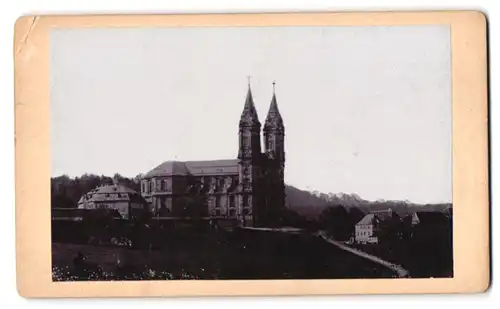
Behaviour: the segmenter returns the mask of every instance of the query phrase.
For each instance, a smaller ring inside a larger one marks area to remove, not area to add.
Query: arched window
[[[267,148],[270,150],[274,148],[273,145],[274,147],[273,142],[273,140],[270,136],[267,142],[268,142]]]

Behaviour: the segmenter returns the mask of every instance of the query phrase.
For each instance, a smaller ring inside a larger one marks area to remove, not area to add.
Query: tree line
[[[285,192],[286,196],[286,205],[289,212],[286,216],[291,217],[297,216],[304,217],[308,220],[317,221],[325,210],[334,207],[343,206],[347,213],[358,214],[354,217],[359,217],[361,213],[369,213],[375,210],[384,210],[391,209],[403,217],[416,211],[433,211],[444,212],[451,208],[451,204],[444,203],[438,204],[418,204],[405,201],[367,201],[354,194],[327,194],[302,190],[286,184]],[[136,191],[140,192],[140,182],[142,175],[140,174],[133,178],[124,177],[117,173],[111,177],[102,175],[88,174],[72,178],[66,175],[51,178],[51,200],[52,208],[72,208],[77,207],[77,204],[82,195],[99,186],[118,183]],[[342,218],[344,215],[344,211],[336,210]],[[194,205],[198,203],[190,203]]]

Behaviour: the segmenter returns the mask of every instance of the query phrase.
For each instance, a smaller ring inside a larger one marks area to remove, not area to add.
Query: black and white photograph
[[[451,36],[449,24],[403,26],[295,26],[119,27],[57,28],[50,30],[50,137],[52,281],[351,279],[406,278],[453,278],[452,135]]]

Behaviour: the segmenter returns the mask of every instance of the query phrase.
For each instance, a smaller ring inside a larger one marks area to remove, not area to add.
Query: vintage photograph
[[[310,279],[453,278],[451,38],[449,25],[418,25],[414,26],[334,26],[218,27],[55,28],[50,31],[50,133],[52,281]]]

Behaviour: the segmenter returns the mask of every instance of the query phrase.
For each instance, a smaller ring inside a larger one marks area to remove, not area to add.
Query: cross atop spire
[[[275,91],[275,86],[276,82],[274,80],[272,84],[273,86],[273,94],[270,106],[267,117],[265,121],[264,130],[267,131],[273,129],[283,130],[283,121],[278,108]]]
[[[250,84],[250,80],[251,76],[247,76],[248,82],[248,90],[243,111],[240,120],[240,127],[243,126],[253,126],[260,127],[260,123],[258,119],[257,111],[256,111],[251,90]]]

